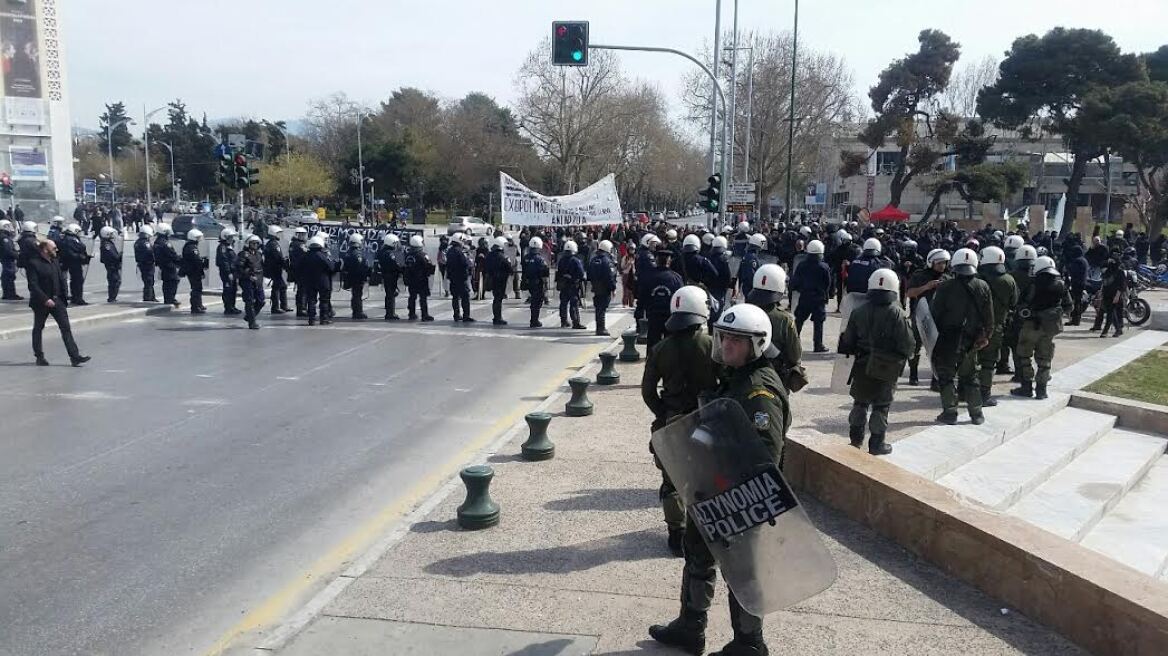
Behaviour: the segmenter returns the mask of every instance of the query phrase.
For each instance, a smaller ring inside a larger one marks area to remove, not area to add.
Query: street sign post
[[[731,205],[752,204],[756,202],[756,183],[745,183],[740,182],[729,184],[726,202]]]

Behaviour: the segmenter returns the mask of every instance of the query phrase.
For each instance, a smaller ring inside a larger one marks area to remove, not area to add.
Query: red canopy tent
[[[870,220],[874,222],[897,222],[906,221],[910,218],[910,214],[903,211],[898,208],[888,204],[887,206],[870,215]]]

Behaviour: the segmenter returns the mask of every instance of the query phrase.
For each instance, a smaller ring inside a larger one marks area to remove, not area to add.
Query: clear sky
[[[74,125],[96,127],[105,102],[121,100],[140,118],[143,104],[153,109],[181,97],[192,112],[213,118],[247,116],[294,120],[303,115],[308,99],[340,91],[371,105],[400,86],[417,86],[451,99],[479,89],[506,103],[514,98],[514,75],[526,54],[549,34],[552,20],[590,20],[592,40],[598,43],[665,46],[695,51],[712,38],[715,0],[284,0],[60,0]],[[937,27],[962,44],[965,61],[1003,53],[1016,36],[1060,26],[1100,28],[1113,36],[1125,51],[1149,51],[1168,42],[1168,0],[1132,0],[1111,4],[1090,0],[952,0],[943,4],[921,0],[802,0],[799,39],[806,46],[842,54],[855,74],[857,90],[863,93],[889,61],[915,48],[918,31]],[[657,81],[666,95],[676,95],[689,64],[670,55],[623,53],[621,57],[630,75]],[[740,0],[740,28],[764,31],[791,29],[794,0]],[[723,26],[729,30],[735,2],[723,0]]]

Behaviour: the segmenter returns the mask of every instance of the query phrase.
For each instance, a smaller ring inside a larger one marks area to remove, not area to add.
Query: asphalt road
[[[95,359],[84,368],[31,366],[24,339],[0,343],[0,419],[0,654],[198,654],[275,591],[303,579],[320,557],[342,543],[353,544],[352,532],[428,482],[471,443],[484,443],[508,415],[536,404],[553,383],[610,342],[587,333],[525,328],[526,306],[508,300],[509,327],[489,327],[489,304],[475,303],[476,325],[451,324],[449,303],[437,297],[432,311],[440,320],[432,324],[339,321],[331,327],[310,329],[289,315],[263,318],[264,330],[248,331],[237,317],[175,315],[139,319],[78,331],[78,341]],[[47,356],[54,363],[66,361],[58,335],[46,333]],[[332,573],[312,571],[312,586],[326,585]],[[341,318],[348,315],[346,292],[334,300]],[[382,309],[372,302],[366,312],[379,317]]]

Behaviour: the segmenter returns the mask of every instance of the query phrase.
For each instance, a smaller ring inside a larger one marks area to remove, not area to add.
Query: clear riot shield
[[[687,511],[719,565],[725,579],[744,609],[759,617],[792,606],[829,588],[837,577],[837,566],[741,405],[730,399],[719,399],[653,433],[653,449],[684,500]]]
[[[927,299],[922,297],[918,301],[913,313],[913,319],[923,346],[931,362],[932,355],[939,336],[939,331],[932,316],[930,307]]]
[[[850,376],[853,364],[854,357],[840,354],[834,359],[831,384],[831,391],[838,394],[847,394],[849,390],[848,380]],[[867,303],[866,293],[850,292],[844,295],[841,308],[840,335],[846,328],[852,311],[858,307]]]

